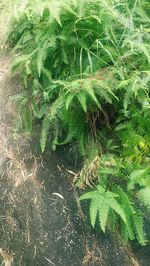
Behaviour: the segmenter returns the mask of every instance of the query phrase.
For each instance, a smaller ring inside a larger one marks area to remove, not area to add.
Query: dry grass
[[[13,253],[11,253],[11,254],[6,251],[4,251],[1,247],[0,249],[0,256],[2,257],[3,261],[2,265],[9,266],[11,266],[13,263],[13,259],[15,254]]]
[[[97,263],[98,261],[100,266],[103,260],[102,259],[102,254],[100,250],[98,248],[96,241],[94,241],[92,249],[90,249],[87,243],[85,243],[86,253],[87,253],[83,259],[82,265],[84,266],[89,265],[90,261],[93,265],[95,265],[96,261]],[[96,254],[97,253],[99,254]]]
[[[0,50],[4,50],[2,49],[7,48],[6,43],[6,36],[8,29],[11,17],[13,13],[13,11],[12,13],[14,5],[16,1],[17,0],[1,0],[0,3]]]

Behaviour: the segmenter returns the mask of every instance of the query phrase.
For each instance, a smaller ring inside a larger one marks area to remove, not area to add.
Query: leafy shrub
[[[139,1],[121,0],[123,1],[95,0],[91,1],[85,0],[59,1],[36,0],[32,1],[26,1],[25,5],[18,8],[17,16],[13,19],[8,37],[9,42],[18,54],[11,69],[15,72],[20,70],[27,92],[20,100],[20,107],[28,111],[24,117],[26,133],[31,131],[31,120],[36,118],[42,120],[42,129],[40,141],[42,152],[44,152],[49,134],[51,135],[52,147],[55,151],[57,145],[64,145],[72,141],[76,142],[82,155],[84,155],[85,163],[83,168],[76,178],[76,184],[81,187],[89,186],[97,188],[82,195],[80,200],[91,199],[90,212],[91,222],[94,227],[98,213],[101,230],[105,231],[106,225],[119,223],[124,237],[131,240],[136,238],[143,246],[146,242],[143,227],[142,213],[140,209],[139,200],[149,206],[149,164],[150,146],[149,116],[150,100],[149,96],[150,74],[149,68],[150,58],[149,31],[150,20],[149,15],[149,2],[145,0]]]

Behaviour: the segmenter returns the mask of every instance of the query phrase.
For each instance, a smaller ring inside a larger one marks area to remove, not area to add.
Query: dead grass
[[[4,251],[1,247],[0,250],[0,256],[2,257],[3,261],[1,265],[10,266],[12,266],[14,258],[15,253],[14,255],[14,253],[10,253],[6,251]]]

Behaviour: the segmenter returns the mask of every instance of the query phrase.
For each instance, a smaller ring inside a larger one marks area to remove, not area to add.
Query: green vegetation
[[[26,133],[31,133],[33,121],[38,120],[42,122],[40,144],[43,153],[50,135],[51,145],[54,151],[58,145],[64,145],[71,142],[78,147],[84,162],[84,167],[76,177],[76,185],[81,188],[89,187],[92,191],[82,194],[81,200],[90,200],[90,211],[91,223],[93,227],[99,220],[100,228],[105,232],[106,225],[113,229],[118,224],[126,241],[137,239],[142,246],[147,243],[143,227],[143,216],[142,212],[145,207],[149,209],[150,205],[150,97],[149,89],[150,83],[150,72],[149,68],[150,60],[150,4],[148,0],[135,1],[127,0],[100,0],[41,1],[26,1],[25,5],[18,7],[17,15],[13,18],[8,36],[8,40],[17,55],[12,67],[13,72],[20,71],[27,91],[16,96],[22,115]]]

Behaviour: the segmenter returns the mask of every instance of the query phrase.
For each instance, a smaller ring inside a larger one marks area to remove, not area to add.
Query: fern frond
[[[115,228],[116,219],[116,215],[114,211],[111,209],[109,211],[109,215],[108,220],[109,226],[111,229],[112,230],[116,229]]]
[[[141,202],[147,207],[150,209],[150,188],[148,187],[142,189],[138,192],[138,196],[140,201]]]
[[[42,45],[43,46],[39,48],[37,54],[37,67],[39,78],[41,75],[41,73],[43,69],[44,64],[46,57],[47,51],[46,47],[47,49],[47,42],[46,42]]]
[[[136,234],[137,238],[139,242],[142,246],[145,246],[147,242],[146,240],[144,231],[143,226],[143,218],[141,213],[140,210],[136,210],[133,216],[133,220]]]
[[[90,210],[90,218],[91,224],[94,229],[96,221],[98,210],[98,205],[95,201],[91,201],[90,207],[89,212]],[[84,197],[83,199],[81,195],[80,201],[81,200],[84,199]]]
[[[119,196],[115,193],[109,191],[105,191],[105,190],[102,186],[98,185],[97,188],[97,190],[85,193],[80,198],[80,200],[91,199],[90,213],[90,217],[92,225],[94,226],[95,224],[97,215],[99,214],[99,220],[100,226],[103,232],[105,232],[105,229],[108,218],[109,211],[110,209],[112,210],[119,215],[119,216],[126,224],[126,218],[125,214],[123,210],[115,198]]]
[[[37,104],[36,105],[35,100],[33,100],[32,103],[32,109],[35,117],[39,119],[41,119],[44,115],[46,112],[48,108],[48,104],[47,103],[43,104],[41,108],[39,108]]]
[[[42,126],[40,141],[40,144],[42,152],[44,152],[46,146],[48,135],[51,125],[51,112],[48,112],[45,117],[43,121]]]
[[[127,241],[129,237],[130,240],[134,240],[135,239],[135,235],[133,226],[132,221],[132,217],[134,213],[133,201],[132,203],[127,194],[128,193],[125,193],[121,187],[117,187],[116,189],[115,187],[115,192],[117,192],[119,196],[121,203],[121,205],[125,213],[126,217],[126,223],[122,222],[121,224],[123,235]]]
[[[105,234],[106,223],[107,225],[108,216],[110,208],[110,205],[105,202],[105,197],[100,198],[100,196],[98,200],[99,210],[99,217],[100,227]]]
[[[32,131],[32,113],[28,106],[24,105],[23,107],[22,105],[21,111],[21,115],[23,123],[25,134],[30,135]]]
[[[146,169],[139,169],[138,171],[138,169],[131,172],[130,177],[130,179],[128,183],[128,189],[130,189],[130,190],[134,188],[135,184],[139,184],[141,186],[145,185],[147,182],[145,181],[149,180],[149,178],[150,168],[148,167],[144,168]]]
[[[109,198],[108,203],[111,208],[120,216],[125,223],[126,223],[126,216],[124,211],[119,203],[113,198]]]
[[[94,191],[87,192],[81,196],[80,195],[80,200],[91,199],[95,197],[96,199],[97,195],[97,191],[98,190]]]
[[[82,94],[84,93],[80,93],[76,95],[78,96],[77,97],[85,113],[87,112],[87,99],[86,95]]]
[[[72,101],[76,94],[75,93],[71,93],[73,94],[66,95],[65,105],[66,107],[67,112],[69,108]]]
[[[58,1],[52,0],[48,5],[48,7],[53,18],[57,21],[60,26],[61,26],[61,21],[60,16],[61,10],[61,6]]]
[[[14,72],[21,66],[22,66],[23,63],[27,61],[28,57],[28,55],[22,55],[18,57],[17,57],[12,64],[11,68],[12,70],[12,72]]]

